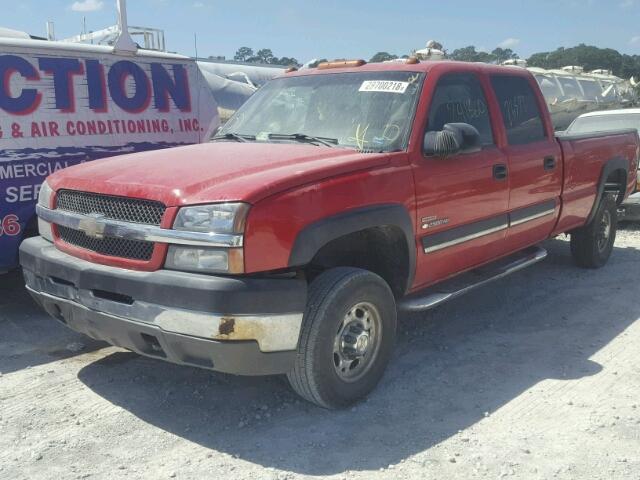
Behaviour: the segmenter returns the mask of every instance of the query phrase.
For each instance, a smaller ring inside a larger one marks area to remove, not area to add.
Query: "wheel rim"
[[[340,379],[346,382],[354,382],[358,380],[368,372],[377,357],[381,342],[382,326],[381,317],[378,310],[372,303],[362,302],[353,306],[345,315],[338,327],[334,342],[333,353],[333,362],[336,373]]]
[[[600,252],[604,251],[608,246],[609,240],[611,235],[612,225],[611,213],[607,210],[605,210],[602,215],[597,234],[597,245]]]

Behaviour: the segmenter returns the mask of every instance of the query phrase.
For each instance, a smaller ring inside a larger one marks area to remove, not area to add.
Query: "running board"
[[[470,271],[419,292],[407,296],[398,303],[398,308],[403,311],[421,311],[431,309],[439,305],[462,295],[476,288],[509,275],[541,261],[547,257],[547,251],[540,247],[534,246],[495,262]]]

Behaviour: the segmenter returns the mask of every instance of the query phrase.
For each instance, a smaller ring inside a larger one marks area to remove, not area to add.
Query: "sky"
[[[623,53],[640,54],[640,0],[438,0],[324,0],[320,1],[298,0],[128,0],[129,24],[164,29],[168,50],[194,56],[196,35],[199,56],[223,55],[231,59],[238,47],[270,48],[276,56],[294,57],[302,62],[315,58],[369,58],[380,50],[399,55],[408,54],[414,49],[423,48],[428,40],[436,39],[449,51],[469,45],[488,51],[500,46],[512,49],[525,58],[535,52],[553,50],[560,46],[570,47],[581,43],[613,48]],[[65,38],[81,33],[84,16],[89,31],[116,24],[115,0],[0,0],[0,26],[45,36],[45,22],[54,21],[57,38]]]

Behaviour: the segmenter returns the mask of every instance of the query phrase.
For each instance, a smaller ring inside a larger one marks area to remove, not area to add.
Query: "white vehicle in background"
[[[596,132],[601,132],[614,131],[624,129],[636,129],[640,134],[640,108],[610,110],[593,112],[584,114],[575,119],[564,133],[572,135],[589,134]],[[618,213],[618,219],[621,221],[640,221],[640,170],[636,173],[637,177],[636,192],[630,196],[619,208]]]

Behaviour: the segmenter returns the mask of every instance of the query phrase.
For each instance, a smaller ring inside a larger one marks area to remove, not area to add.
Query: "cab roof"
[[[427,73],[433,70],[448,70],[476,72],[483,72],[486,74],[503,74],[508,73],[513,75],[524,76],[532,75],[527,70],[520,67],[512,66],[501,66],[477,62],[465,62],[450,60],[429,60],[416,63],[388,62],[378,63],[366,63],[360,66],[338,67],[321,69],[317,68],[308,68],[290,72],[283,75],[284,77],[344,73],[396,71],[419,72]]]

